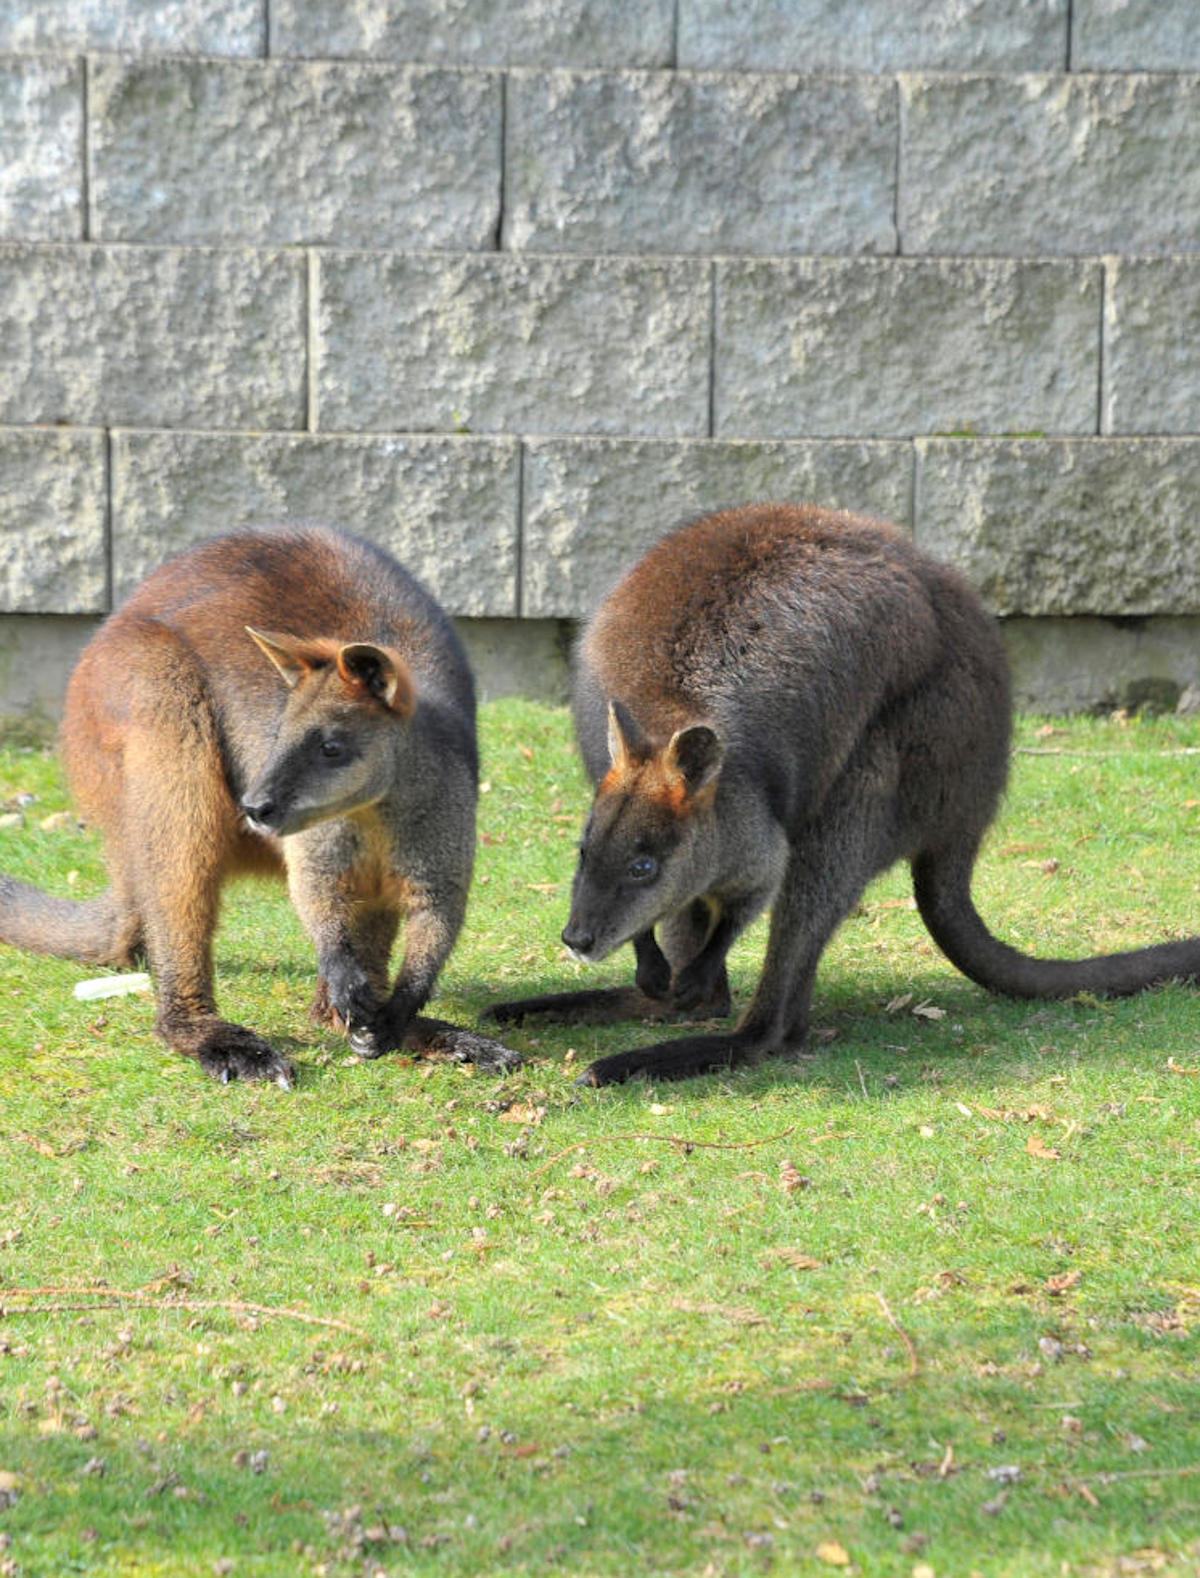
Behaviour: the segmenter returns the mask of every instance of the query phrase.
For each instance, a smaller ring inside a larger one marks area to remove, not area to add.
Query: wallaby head
[[[241,810],[255,829],[284,837],[323,821],[364,809],[387,795],[396,780],[395,742],[415,710],[416,696],[412,674],[401,656],[392,649],[365,642],[342,644],[332,640],[299,639],[285,634],[266,634],[247,627],[248,632],[290,689],[267,762],[242,797]]]
[[[579,958],[596,961],[705,892],[708,886],[715,830],[713,808],[724,755],[722,742],[714,729],[702,721],[679,728],[664,745],[654,745],[620,702],[609,702],[608,739],[611,767],[600,783],[581,841],[569,920],[562,934],[563,941]]]

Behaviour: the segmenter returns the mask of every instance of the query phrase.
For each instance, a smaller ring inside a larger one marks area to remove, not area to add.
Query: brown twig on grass
[[[346,1322],[330,1317],[322,1317],[288,1307],[269,1306],[237,1300],[205,1300],[156,1295],[135,1290],[123,1290],[97,1286],[74,1287],[42,1287],[27,1289],[0,1286],[0,1315],[40,1313],[56,1313],[67,1310],[100,1310],[126,1303],[157,1310],[184,1310],[194,1312],[225,1311],[240,1315],[284,1318],[346,1332],[370,1344],[372,1340],[368,1333]],[[15,1306],[8,1302],[14,1298],[24,1301],[47,1299],[51,1302],[24,1302]]]
[[[912,1337],[900,1324],[883,1294],[877,1291],[876,1296],[889,1323],[901,1338],[907,1350],[909,1361],[909,1378],[916,1378],[920,1372],[920,1363],[915,1343]]]
[[[597,1143],[613,1141],[655,1141],[668,1143],[687,1153],[697,1148],[737,1150],[755,1148],[787,1137],[794,1132],[795,1124],[783,1131],[757,1140],[738,1142],[710,1142],[672,1135],[642,1132],[625,1132],[609,1135],[595,1135],[571,1145],[534,1170],[530,1177],[537,1177],[570,1155],[584,1150]]]

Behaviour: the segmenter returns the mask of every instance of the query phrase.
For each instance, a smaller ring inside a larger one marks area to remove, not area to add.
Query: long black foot
[[[522,1062],[520,1055],[502,1044],[476,1031],[441,1020],[422,1016],[413,1022],[404,1038],[403,1044],[407,1049],[450,1057],[455,1061],[472,1063],[482,1071],[498,1075],[508,1073],[520,1067]]]
[[[655,1079],[682,1079],[730,1069],[756,1062],[764,1050],[758,1042],[731,1033],[726,1035],[704,1035],[684,1037],[678,1040],[658,1043],[601,1058],[592,1063],[576,1083],[582,1085],[598,1086],[624,1082],[640,1074]]]

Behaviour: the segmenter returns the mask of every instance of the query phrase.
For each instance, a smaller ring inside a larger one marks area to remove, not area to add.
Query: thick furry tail
[[[994,938],[975,908],[969,891],[974,852],[970,854],[924,852],[912,861],[917,906],[935,942],[957,968],[978,984],[998,994],[1019,998],[1049,999],[1068,998],[1084,991],[1104,996],[1127,995],[1172,979],[1200,979],[1200,936],[1126,951],[1074,960],[1033,958]]]
[[[30,951],[99,964],[128,965],[134,961],[132,941],[123,935],[122,915],[112,889],[92,899],[81,901],[54,897],[12,877],[0,874],[0,942]]]

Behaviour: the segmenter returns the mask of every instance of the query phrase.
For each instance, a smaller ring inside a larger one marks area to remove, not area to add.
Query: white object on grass
[[[85,980],[76,983],[74,987],[74,996],[81,1000],[91,1000],[126,995],[149,990],[151,983],[149,974],[137,972]]]

